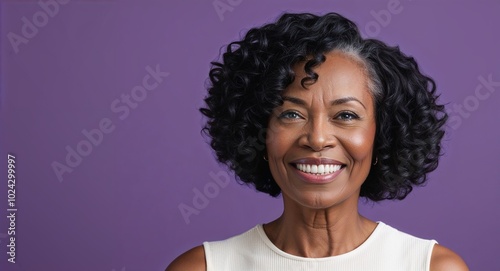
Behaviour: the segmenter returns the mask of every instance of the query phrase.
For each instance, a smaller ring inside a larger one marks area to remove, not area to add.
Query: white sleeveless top
[[[436,241],[421,239],[399,231],[379,221],[377,226],[367,240],[358,247],[347,253],[335,256],[320,258],[308,258],[292,255],[280,250],[269,239],[265,233],[261,224],[244,233],[222,241],[208,242],[203,243],[207,267],[207,271],[362,271],[429,271],[431,253]]]

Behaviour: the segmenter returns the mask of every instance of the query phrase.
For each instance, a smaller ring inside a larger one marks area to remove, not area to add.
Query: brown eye
[[[352,120],[359,119],[359,116],[352,112],[347,111],[339,113],[336,117],[336,119],[345,120],[343,121],[348,121]]]
[[[298,119],[302,117],[296,112],[294,111],[286,111],[288,112],[284,112],[279,115],[279,118],[282,119]]]

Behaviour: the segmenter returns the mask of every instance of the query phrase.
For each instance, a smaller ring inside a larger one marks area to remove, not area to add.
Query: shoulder
[[[196,271],[206,271],[205,255],[203,246],[200,245],[184,253],[179,256],[167,267],[165,271],[183,271],[187,270]]]
[[[470,271],[466,264],[461,257],[451,250],[443,246],[436,244],[432,252],[430,266],[430,271]]]

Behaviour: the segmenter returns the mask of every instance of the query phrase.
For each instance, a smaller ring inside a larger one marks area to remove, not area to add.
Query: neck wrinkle
[[[266,233],[273,244],[281,250],[289,254],[302,257],[315,258],[334,256],[346,253],[353,250],[362,244],[370,235],[376,227],[376,223],[363,217],[358,212],[357,201],[355,207],[351,206],[342,208],[340,207],[333,207],[328,209],[314,210],[307,208],[286,208],[282,215],[276,220],[266,225],[265,228]]]

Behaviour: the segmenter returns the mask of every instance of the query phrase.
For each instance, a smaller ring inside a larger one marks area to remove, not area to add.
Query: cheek
[[[362,161],[367,159],[371,162],[373,150],[374,141],[375,133],[375,129],[371,129],[361,130],[357,131],[344,138],[344,145],[346,150],[354,161]]]
[[[290,147],[290,141],[291,143],[290,135],[285,129],[274,126],[270,122],[266,135],[266,145],[267,153],[269,164],[270,171],[278,186],[282,187],[283,182],[286,178],[286,171],[285,167],[283,163],[285,156]]]
[[[282,157],[285,153],[292,139],[290,133],[287,133],[284,129],[270,123],[266,136],[266,144],[267,152],[270,157]]]

